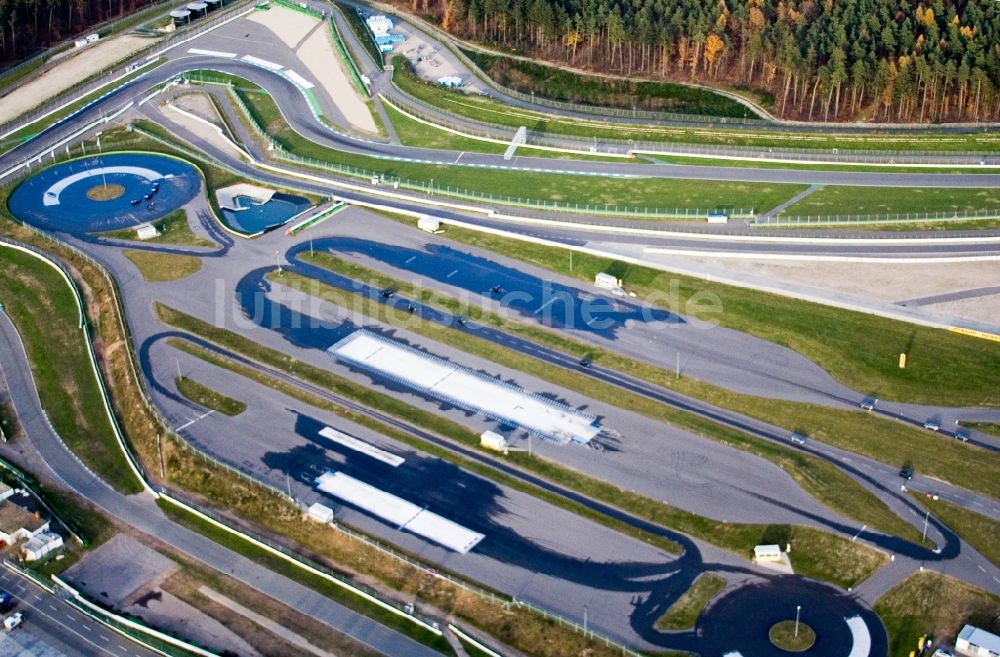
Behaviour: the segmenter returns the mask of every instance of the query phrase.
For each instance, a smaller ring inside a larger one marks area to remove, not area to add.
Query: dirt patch
[[[753,275],[893,303],[904,303],[910,307],[919,307],[938,313],[996,325],[1000,316],[1000,293],[970,295],[975,291],[996,284],[1000,279],[1000,262],[991,262],[898,264],[845,262],[765,261],[742,259],[679,258],[673,258],[676,262],[711,266],[732,273]],[[967,298],[935,301],[934,297],[953,294],[960,296],[962,292],[970,294]]]
[[[152,39],[129,35],[122,35],[85,48],[79,53],[67,58],[37,78],[17,86],[5,96],[0,97],[0,124],[7,122],[36,107],[45,101],[63,92],[90,75],[108,68],[153,43]]]
[[[220,127],[223,127],[223,123],[214,104],[208,94],[201,92],[191,92],[178,95],[171,100],[172,104],[181,109],[195,115]]]
[[[124,186],[117,184],[111,184],[109,185],[98,185],[88,190],[86,194],[87,198],[93,201],[106,201],[113,200],[120,197],[124,194],[125,190]]]
[[[301,60],[334,102],[349,124],[356,129],[369,133],[377,133],[377,128],[371,113],[348,75],[334,48],[331,35],[328,29],[321,29],[312,33],[297,51],[297,56]]]
[[[275,34],[290,49],[294,50],[320,21],[304,13],[278,6],[271,6],[270,10],[265,12],[254,12],[246,19],[265,26]]]

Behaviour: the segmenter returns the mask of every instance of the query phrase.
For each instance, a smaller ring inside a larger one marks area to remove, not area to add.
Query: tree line
[[[705,83],[712,85],[747,85],[773,95],[775,112],[782,117],[829,121],[864,119],[891,122],[976,121],[1000,119],[1000,10],[995,0],[715,0],[411,0],[408,10],[436,19],[450,33],[519,53],[603,73]]]
[[[12,62],[33,54],[56,43],[87,31],[95,25],[118,18],[152,3],[155,0],[0,0],[0,61]]]

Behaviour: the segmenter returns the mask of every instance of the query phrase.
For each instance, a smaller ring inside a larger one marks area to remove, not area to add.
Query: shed
[[[137,226],[136,229],[136,233],[137,239],[145,241],[156,237],[160,235],[160,233],[152,223],[145,223]]]
[[[63,538],[58,534],[47,532],[43,532],[28,540],[24,545],[22,549],[25,559],[30,562],[39,560],[47,555],[60,549],[64,546]]]
[[[754,549],[754,562],[783,562],[782,553],[779,545],[773,544],[768,545],[757,545]]]
[[[186,9],[187,9],[192,13],[193,17],[199,17],[205,15],[207,12],[207,8],[208,6],[206,2],[198,1],[196,2],[192,2],[186,5]]]
[[[495,451],[504,452],[507,450],[507,439],[502,435],[492,431],[487,431],[481,434],[481,447]]]
[[[728,215],[723,212],[710,212],[707,216],[708,223],[721,223],[723,224],[728,223]]]
[[[955,648],[958,653],[972,657],[1000,657],[1000,637],[984,630],[971,625],[965,625],[960,632],[955,643]]]
[[[605,289],[612,290],[621,287],[621,281],[612,275],[604,272],[601,272],[595,275],[595,286],[601,289]]]
[[[428,232],[433,233],[440,230],[440,221],[437,219],[423,215],[418,218],[417,225],[419,229]]]
[[[171,10],[170,15],[175,25],[181,25],[190,22],[191,16],[191,12],[186,9]]]
[[[329,507],[318,502],[311,505],[308,510],[307,515],[309,519],[323,524],[327,524],[333,521],[334,515],[333,510]]]

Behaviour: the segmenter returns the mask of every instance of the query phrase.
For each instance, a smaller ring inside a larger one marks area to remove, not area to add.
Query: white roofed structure
[[[465,554],[483,539],[485,535],[473,531],[426,509],[340,472],[326,472],[315,480],[319,489],[369,513],[400,529],[405,529],[452,550]]]
[[[571,442],[585,444],[601,433],[601,427],[593,416],[501,381],[362,329],[352,333],[328,349],[335,358],[358,368],[374,372],[456,406],[516,425],[536,435],[564,444]]]

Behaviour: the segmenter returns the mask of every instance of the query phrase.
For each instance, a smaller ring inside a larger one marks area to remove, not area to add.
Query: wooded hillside
[[[996,0],[921,0],[634,0],[408,0],[407,10],[437,19],[446,30],[473,40],[493,44],[508,50],[601,72],[718,84],[746,84],[774,95],[774,112],[783,117],[830,121],[863,118],[880,121],[998,120],[1000,113],[1000,12]]]

